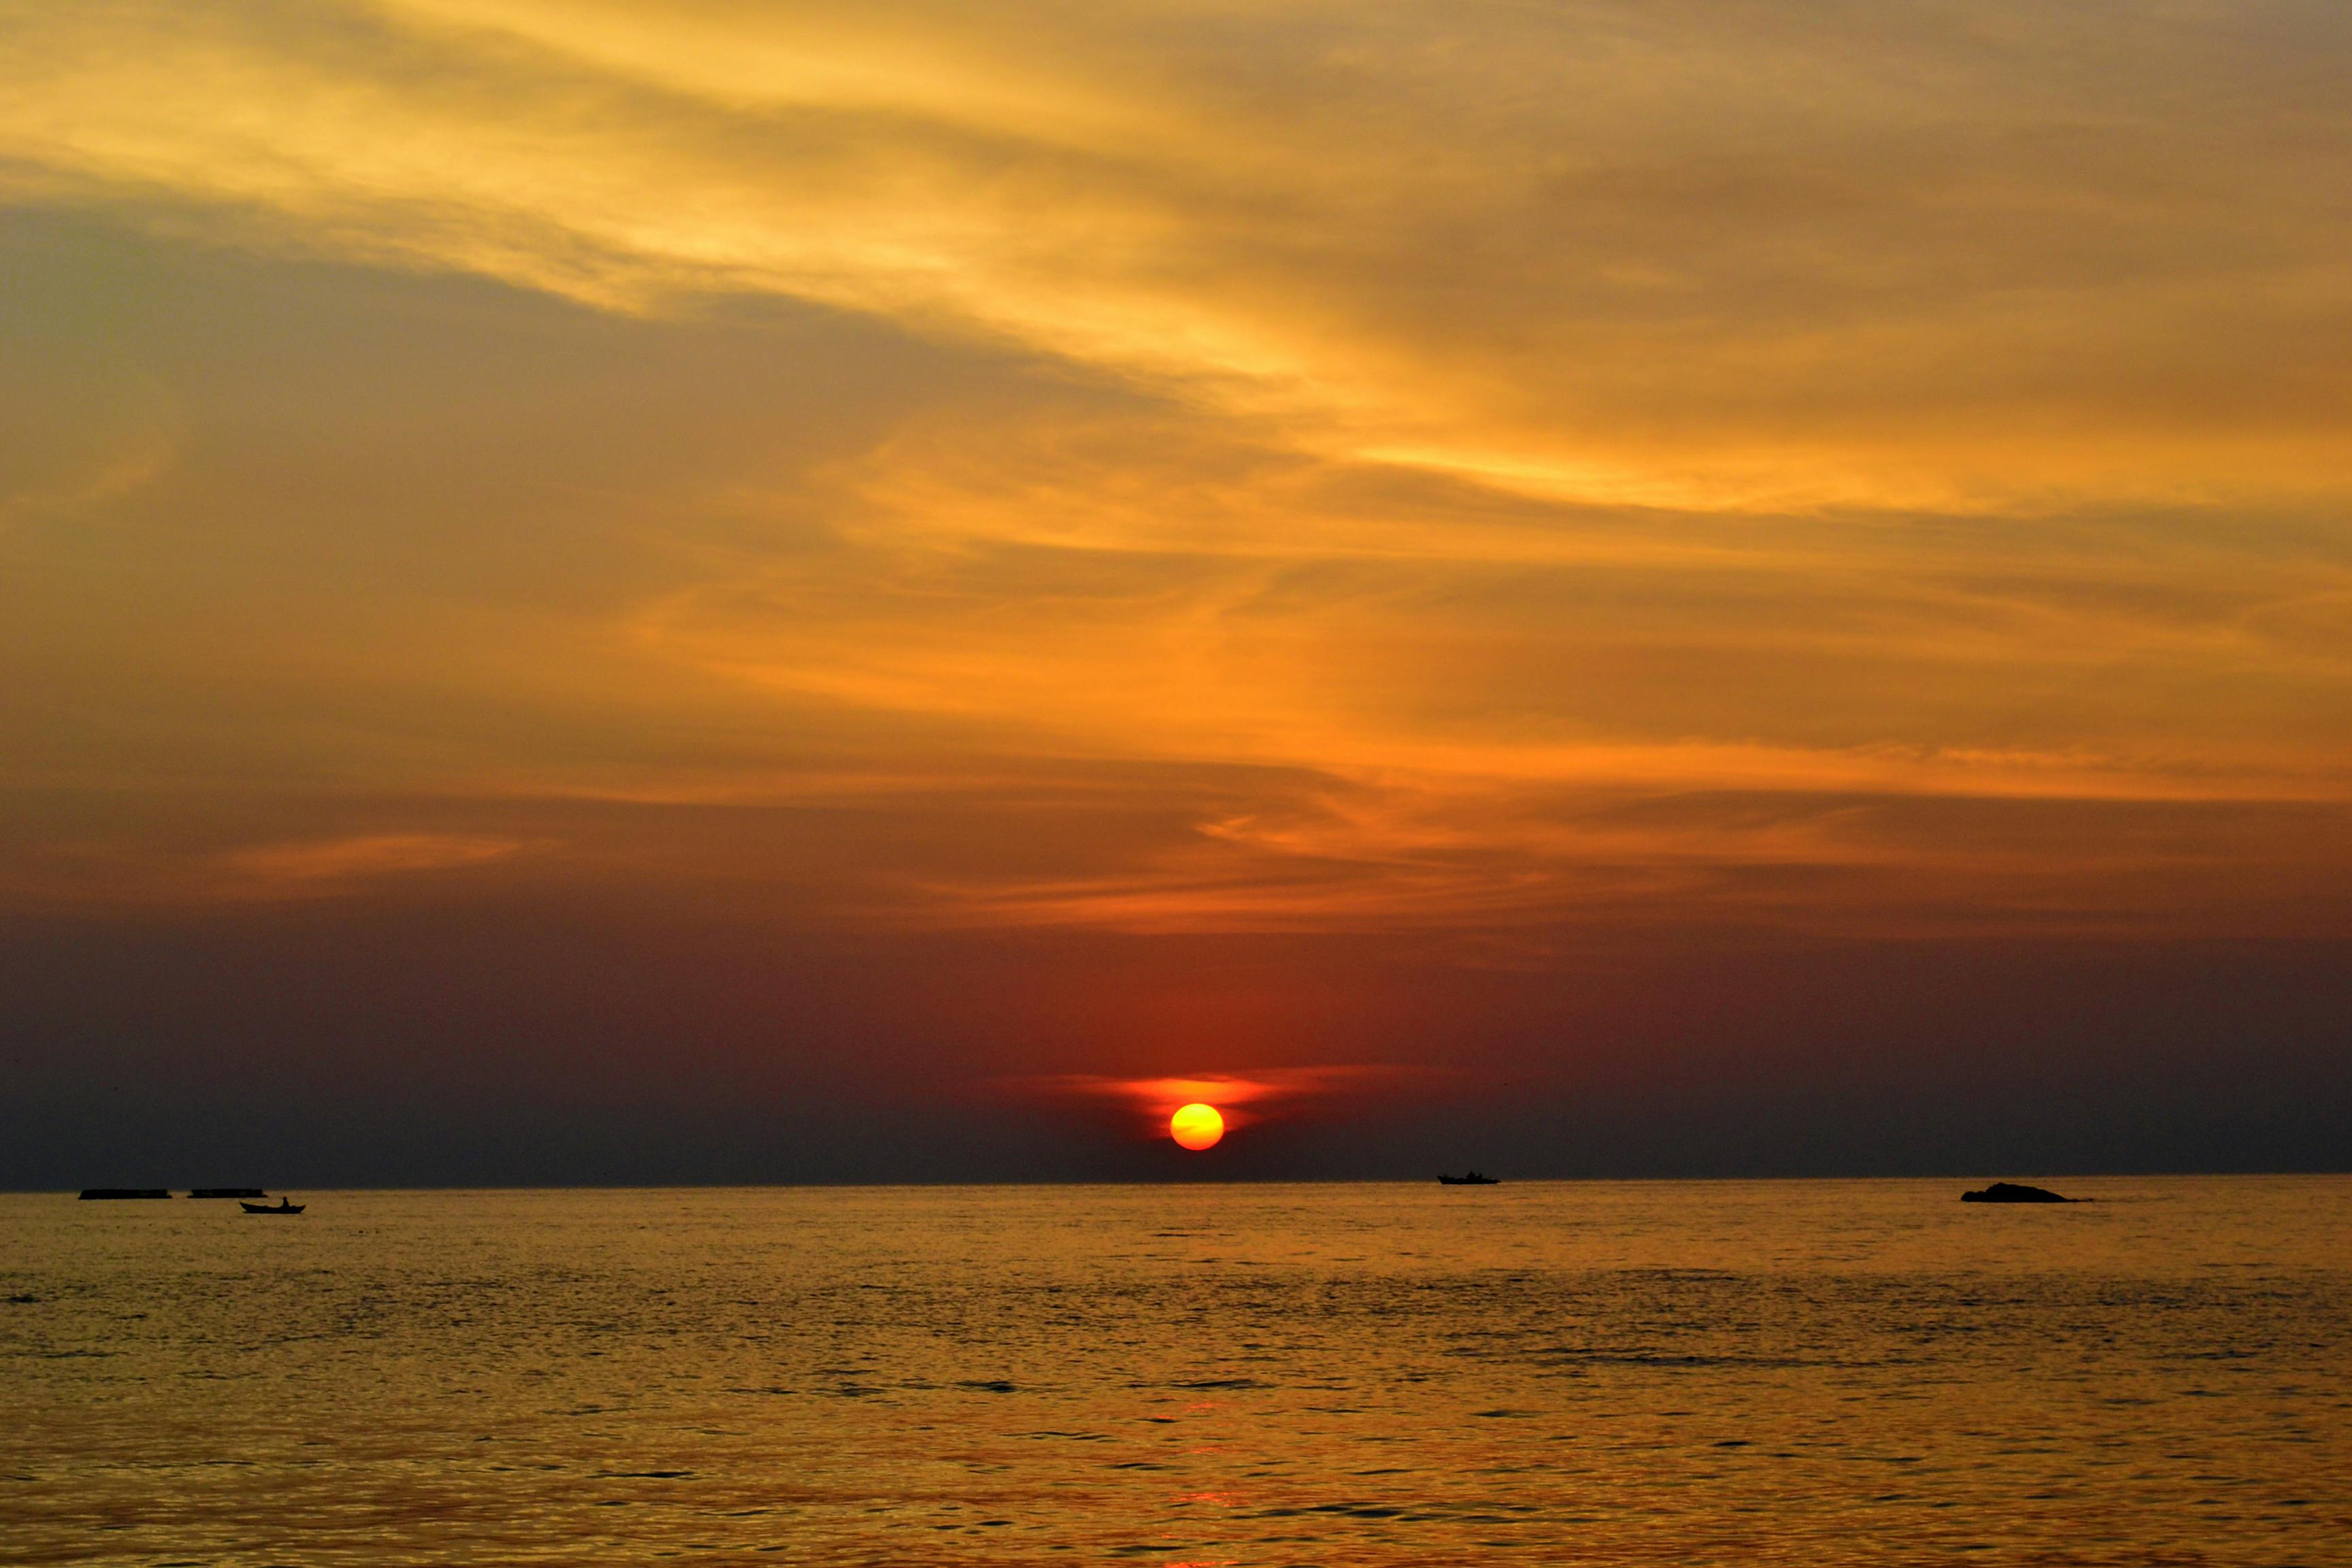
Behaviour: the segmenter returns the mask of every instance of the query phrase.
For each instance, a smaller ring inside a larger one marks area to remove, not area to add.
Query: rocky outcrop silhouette
[[[1997,1182],[1980,1190],[1964,1192],[1960,1201],[1971,1203],[2069,1203],[2082,1201],[2065,1197],[2042,1187],[2003,1182]]]

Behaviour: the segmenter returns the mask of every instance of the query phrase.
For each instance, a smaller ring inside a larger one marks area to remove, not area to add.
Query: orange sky
[[[971,951],[991,1024],[924,1023],[950,1077],[1233,1075],[1461,1054],[1385,1037],[1334,1001],[1375,951],[1475,1011],[1486,973],[1568,993],[1596,953],[1751,944],[2086,942],[2119,952],[2352,941],[2352,119],[2341,89],[2352,24],[2336,5],[1096,4],[372,3],[18,5],[0,22],[0,912],[33,932],[375,919],[374,910],[616,908],[847,943],[878,973],[913,942]],[[1254,943],[1244,1007],[1287,1034],[1023,1032],[1096,1005],[1100,942],[1146,944],[1156,1005],[1195,991],[1188,944]],[[1495,1024],[1480,1051],[1558,1068],[1556,1038]],[[795,1061],[832,1052],[783,1002],[764,1024]],[[830,1031],[903,1029],[880,1002],[841,1002]],[[220,989],[283,990],[280,961],[256,956]]]

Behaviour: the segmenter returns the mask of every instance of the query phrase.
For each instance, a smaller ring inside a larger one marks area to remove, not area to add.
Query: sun
[[[1184,1105],[1175,1111],[1170,1120],[1170,1132],[1174,1141],[1185,1149],[1197,1152],[1211,1148],[1221,1140],[1224,1131],[1224,1119],[1217,1109],[1205,1103],[1195,1102]]]

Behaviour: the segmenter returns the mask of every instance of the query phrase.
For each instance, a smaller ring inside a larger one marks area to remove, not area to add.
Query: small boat
[[[282,1197],[277,1205],[267,1205],[240,1201],[240,1206],[245,1213],[250,1215],[298,1215],[302,1213],[307,1205],[292,1204],[289,1198]]]
[[[1500,1178],[1484,1174],[1472,1170],[1460,1176],[1448,1175],[1441,1173],[1438,1178],[1440,1184],[1447,1185],[1481,1185],[1500,1184]]]

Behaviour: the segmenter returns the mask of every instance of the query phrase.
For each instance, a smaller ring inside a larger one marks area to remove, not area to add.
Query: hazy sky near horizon
[[[715,1138],[740,1173],[763,1166],[756,1105],[906,1152],[976,1116],[1008,1131],[941,1172],[1023,1173],[1109,1137],[1040,1084],[1216,1077],[1311,1086],[1279,1100],[1318,1139],[1376,1124],[1416,1155],[1449,1138],[1581,1169],[1544,1131],[1601,1116],[1627,1166],[1696,1169],[1758,1098],[1811,1107],[1754,1167],[1908,1166],[1981,1151],[2106,1147],[2119,1163],[2341,1162],[2352,1035],[2352,13],[2335,4],[753,4],[525,0],[0,5],[0,1032],[43,1154],[0,1181],[97,1162],[107,1120],[161,1138],[173,1104],[289,1081],[286,1127],[414,1103],[387,1150],[436,1129],[477,1153],[367,1170],[564,1175],[566,1127],[599,1127],[579,1171],[704,1172],[662,1152]],[[2030,1128],[1969,1097],[1996,1060],[2051,1074]],[[500,1126],[536,1116],[541,1152],[499,1164]],[[430,1085],[473,1073],[475,1108],[436,1102]]]

